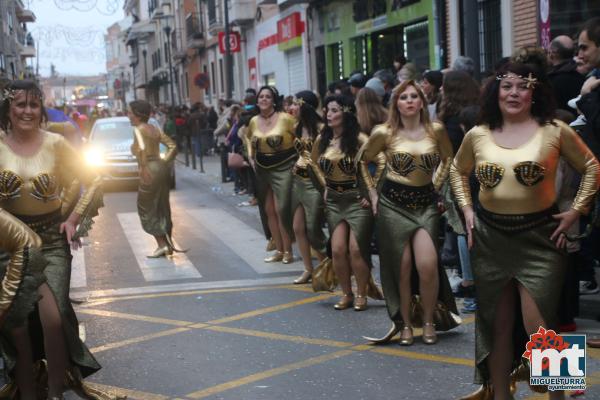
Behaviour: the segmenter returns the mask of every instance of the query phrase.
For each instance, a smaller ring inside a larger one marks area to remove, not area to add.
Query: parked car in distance
[[[84,150],[85,161],[91,166],[97,169],[103,177],[105,181],[114,182],[137,182],[139,178],[138,164],[130,149],[133,143],[134,131],[128,117],[110,117],[96,120],[92,128]],[[171,164],[171,188],[175,188],[175,170],[173,164]],[[166,151],[166,146],[161,144],[160,151],[163,158]]]

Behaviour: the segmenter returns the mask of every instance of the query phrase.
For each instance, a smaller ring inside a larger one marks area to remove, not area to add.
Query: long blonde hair
[[[369,135],[374,127],[385,122],[388,118],[388,112],[383,106],[379,97],[372,89],[365,87],[358,92],[355,103],[357,111],[357,119],[362,131],[368,135]]]
[[[397,103],[400,95],[410,86],[415,88],[422,102],[422,107],[420,111],[420,122],[428,133],[431,133],[433,130],[427,106],[428,102],[422,90],[414,80],[407,80],[398,85],[393,89],[389,104],[388,117],[387,123],[394,132],[404,128],[401,116],[397,106]]]

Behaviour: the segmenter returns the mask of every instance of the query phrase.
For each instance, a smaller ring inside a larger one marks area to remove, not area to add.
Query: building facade
[[[33,12],[27,9],[22,0],[2,0],[0,3],[0,27],[1,31],[0,38],[0,79],[12,79],[35,78],[35,69],[32,61],[36,54],[36,49],[34,40],[30,32],[29,34],[27,24],[35,22],[36,18]]]

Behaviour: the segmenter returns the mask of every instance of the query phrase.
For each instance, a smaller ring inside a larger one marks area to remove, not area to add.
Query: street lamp
[[[175,105],[173,73],[171,54],[171,45],[170,36],[172,29],[169,25],[168,19],[171,18],[171,7],[170,3],[163,3],[163,17],[160,18],[166,20],[166,25],[163,29],[166,36],[167,44],[167,50],[166,54],[168,62],[169,72],[169,81],[171,101],[171,105],[174,107]]]

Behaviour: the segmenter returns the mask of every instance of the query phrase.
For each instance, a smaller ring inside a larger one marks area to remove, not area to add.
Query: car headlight
[[[100,150],[96,149],[89,149],[85,154],[85,159],[88,165],[95,166],[100,166],[104,164],[104,156],[102,152]]]

